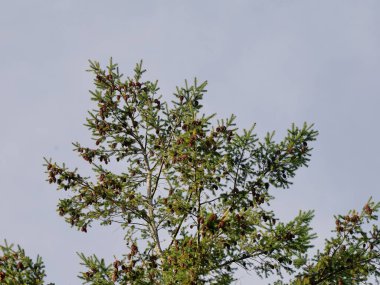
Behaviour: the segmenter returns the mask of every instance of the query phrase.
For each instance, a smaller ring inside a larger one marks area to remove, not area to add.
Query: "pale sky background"
[[[316,242],[319,246],[334,227],[333,214],[344,213],[352,208],[361,209],[369,197],[380,200],[379,172],[380,168],[379,134],[380,112],[380,1],[323,0],[201,1],[66,1],[62,0],[30,1],[0,1],[0,238],[21,244],[33,258],[39,253],[45,261],[48,275],[47,281],[52,281],[59,285],[80,283],[76,276],[80,270],[79,259],[74,252],[95,253],[109,260],[123,252],[122,231],[115,228],[97,228],[85,234],[72,229],[56,213],[56,204],[60,194],[44,180],[43,156],[51,157],[72,167],[83,165],[72,149],[71,141],[89,142],[89,133],[83,125],[87,111],[91,105],[88,92],[92,87],[92,77],[86,72],[88,59],[97,60],[105,64],[111,55],[118,64],[123,74],[130,74],[135,63],[143,58],[149,79],[159,79],[162,92],[168,100],[176,85],[194,77],[210,81],[205,103],[206,112],[217,112],[221,118],[236,113],[239,126],[248,127],[256,121],[258,133],[262,136],[267,131],[277,130],[277,140],[281,139],[292,122],[301,124],[305,121],[313,123],[320,132],[309,168],[299,171],[292,188],[273,192],[277,198],[274,205],[278,215],[286,220],[296,215],[299,209],[315,209],[317,213],[312,225],[320,237]],[[238,284],[267,284],[268,280],[259,280],[240,270]]]

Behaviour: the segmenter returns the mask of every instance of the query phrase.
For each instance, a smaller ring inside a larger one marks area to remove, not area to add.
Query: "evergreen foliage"
[[[84,177],[77,171],[46,159],[48,181],[57,185],[58,190],[69,191],[68,197],[59,200],[57,211],[70,225],[86,233],[95,221],[105,225],[118,224],[124,231],[128,252],[108,264],[98,257],[79,254],[84,270],[78,277],[86,284],[233,284],[234,272],[238,266],[264,277],[275,274],[281,278],[284,272],[295,276],[289,284],[364,284],[369,277],[379,275],[379,230],[375,223],[380,205],[369,200],[361,212],[351,211],[345,216],[337,216],[334,236],[326,242],[325,248],[310,259],[307,254],[316,235],[310,226],[314,211],[301,211],[290,223],[281,222],[270,208],[270,201],[274,199],[273,191],[290,186],[298,168],[307,166],[312,150],[310,146],[318,134],[312,125],[292,126],[280,142],[273,141],[274,133],[269,133],[261,141],[255,134],[254,127],[240,131],[234,124],[235,116],[222,120],[215,120],[215,114],[202,114],[202,101],[207,82],[177,87],[172,102],[166,102],[158,94],[158,82],[144,81],[142,63],[136,64],[133,77],[124,79],[112,60],[105,70],[98,63],[90,61],[90,70],[94,75],[95,90],[90,92],[96,108],[89,113],[86,125],[91,132],[94,146],[84,146],[74,142],[75,152],[93,167],[92,177]],[[31,273],[17,269],[17,259],[0,263],[0,278],[11,284],[10,273],[28,279]],[[40,280],[30,283],[25,279],[19,284],[41,284],[44,274],[42,262],[39,258],[36,263]],[[119,165],[120,174],[108,169],[114,164]],[[285,284],[280,280],[275,284]]]
[[[40,256],[37,256],[35,263],[32,259],[25,255],[25,251],[19,246],[15,250],[13,244],[9,244],[5,240],[3,246],[0,245],[0,284],[14,285],[25,284],[32,284],[39,285],[43,284],[45,275],[44,265]]]

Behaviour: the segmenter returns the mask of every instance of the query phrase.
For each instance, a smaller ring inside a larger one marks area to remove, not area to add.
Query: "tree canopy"
[[[218,120],[215,114],[203,114],[202,101],[208,82],[188,84],[176,88],[172,101],[166,102],[159,92],[158,83],[144,80],[142,62],[137,64],[131,77],[124,78],[112,60],[104,70],[98,62],[90,61],[90,70],[94,75],[95,90],[89,92],[96,106],[89,113],[86,123],[94,142],[92,146],[84,146],[78,142],[73,143],[75,152],[91,165],[94,174],[88,177],[81,175],[79,171],[46,159],[47,180],[61,191],[67,191],[67,196],[58,201],[57,211],[71,226],[85,233],[95,222],[105,226],[115,224],[123,229],[128,250],[109,265],[101,258],[79,254],[84,270],[78,277],[86,284],[232,284],[235,271],[239,266],[264,278],[274,274],[279,278],[278,284],[286,284],[281,280],[283,272],[292,275],[289,284],[364,284],[380,274],[379,230],[375,222],[380,204],[369,199],[361,211],[353,211],[335,217],[336,225],[333,236],[325,242],[325,247],[309,258],[308,253],[316,236],[310,226],[314,211],[302,211],[289,222],[282,222],[269,207],[276,190],[289,188],[299,167],[307,167],[312,150],[311,146],[318,134],[312,125],[292,126],[281,141],[275,142],[273,131],[260,140],[255,132],[255,126],[240,131],[235,124],[235,116]],[[15,250],[6,243],[0,263],[0,280],[5,284],[42,284],[45,274],[40,257],[35,263],[25,256],[22,249]]]

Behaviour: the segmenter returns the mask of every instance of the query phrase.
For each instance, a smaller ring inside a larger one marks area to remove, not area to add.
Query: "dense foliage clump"
[[[19,246],[15,249],[13,244],[9,244],[5,241],[4,245],[0,247],[0,284],[18,285],[19,284],[29,284],[40,285],[44,284],[44,277],[46,276],[44,268],[45,268],[40,256],[37,256],[36,261],[33,261],[32,259],[25,255],[25,251]]]

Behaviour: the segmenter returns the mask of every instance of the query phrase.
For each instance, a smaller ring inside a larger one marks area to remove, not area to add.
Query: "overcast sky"
[[[209,81],[208,91],[205,101],[205,110],[225,117],[232,113],[237,114],[239,127],[248,127],[255,121],[260,136],[275,129],[280,140],[292,122],[301,124],[305,121],[314,123],[320,134],[314,146],[310,168],[300,170],[291,189],[273,191],[277,199],[273,204],[279,216],[286,220],[296,215],[299,209],[315,209],[314,229],[319,234],[318,245],[327,237],[334,226],[333,214],[344,213],[352,208],[361,209],[369,197],[380,200],[379,173],[380,169],[379,134],[380,112],[380,1],[321,0],[315,1],[294,0],[232,1],[66,1],[62,0],[36,1],[0,1],[0,240],[6,239],[22,245],[31,256],[42,255],[47,267],[48,280],[61,284],[81,284],[76,276],[80,270],[79,259],[74,252],[95,253],[109,260],[124,251],[123,232],[115,228],[94,229],[85,234],[72,229],[56,213],[56,204],[61,194],[45,181],[43,157],[47,156],[73,167],[83,165],[72,149],[71,141],[89,142],[89,133],[83,125],[87,111],[91,105],[88,90],[92,88],[92,77],[85,71],[91,58],[105,64],[112,55],[123,73],[130,74],[136,62],[143,58],[149,79],[159,79],[162,93],[168,100],[176,85],[194,77]],[[236,284],[268,284],[266,280],[260,281],[244,272],[239,272],[240,281]]]

